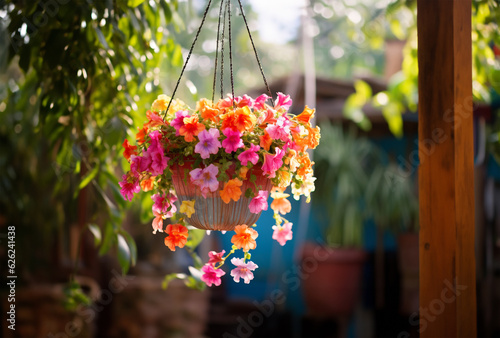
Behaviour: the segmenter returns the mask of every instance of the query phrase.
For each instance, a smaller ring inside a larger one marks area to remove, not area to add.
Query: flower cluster
[[[196,212],[195,200],[179,200],[173,182],[174,168],[190,162],[190,167],[184,178],[197,189],[202,196],[217,194],[226,204],[244,197],[251,199],[248,208],[251,213],[258,214],[268,209],[268,196],[273,198],[271,205],[276,223],[272,237],[281,245],[292,239],[292,224],[282,217],[292,210],[285,190],[289,185],[295,200],[303,195],[310,199],[310,193],[315,190],[312,163],[306,150],[315,148],[319,144],[320,133],[318,127],[312,127],[310,121],[315,111],[306,106],[302,113],[295,115],[287,113],[292,103],[289,96],[279,93],[277,99],[270,105],[266,103],[269,97],[264,94],[255,99],[245,95],[234,99],[230,96],[215,103],[205,99],[198,101],[194,110],[179,100],[171,101],[166,95],[160,95],[146,115],[147,121],[136,135],[137,146],[124,141],[124,156],[130,164],[130,169],[122,178],[120,184],[121,192],[125,199],[130,200],[140,191],[152,191],[153,233],[166,232],[165,245],[172,250],[184,247],[189,236],[187,225]],[[237,267],[230,272],[237,283],[240,279],[249,284],[257,265],[249,260],[251,250],[256,248],[257,231],[253,229],[253,224],[239,224],[232,239],[233,247],[229,254],[211,252],[208,263],[201,269],[202,279],[208,286],[220,284],[220,277],[226,273],[220,269],[228,257],[240,248],[244,253],[244,258],[232,258],[231,263]],[[257,177],[254,170],[258,170],[258,174],[271,182],[270,190],[256,184]],[[253,182],[253,188],[242,188],[244,182]],[[163,220],[172,218],[171,224],[164,227]]]

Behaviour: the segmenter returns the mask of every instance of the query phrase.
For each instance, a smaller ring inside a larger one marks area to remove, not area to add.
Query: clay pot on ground
[[[304,298],[306,303],[308,315],[319,317],[347,317],[351,316],[360,298],[363,265],[366,260],[366,254],[364,250],[355,248],[332,248],[320,246],[311,243],[307,243],[304,247],[302,253],[302,270],[309,275],[302,282]]]

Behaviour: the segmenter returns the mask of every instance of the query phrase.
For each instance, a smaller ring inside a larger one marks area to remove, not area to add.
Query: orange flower
[[[268,109],[264,112],[263,112],[259,119],[260,123],[260,128],[265,129],[268,124],[272,124],[278,121],[277,120],[275,117],[275,113],[272,109]]]
[[[234,111],[231,111],[226,114],[222,116],[223,120],[221,130],[228,128],[233,130],[243,132],[247,130],[250,131],[252,130],[257,120],[256,116],[251,112],[248,106],[242,108],[238,108]]]
[[[148,133],[148,128],[149,127],[145,126],[141,129],[139,129],[139,131],[136,135],[136,139],[139,144],[141,144],[145,142],[145,138]]]
[[[299,154],[298,161],[300,164],[300,166],[298,170],[297,171],[297,175],[302,176],[306,175],[309,170],[311,170],[312,164],[315,162],[311,162],[307,153],[302,153],[304,154],[300,155]]]
[[[247,252],[252,249],[252,250],[256,248],[256,242],[255,240],[258,236],[258,232],[253,229],[249,228],[246,224],[236,226],[234,230],[236,234],[232,236],[231,242],[239,249],[243,249],[243,251]]]
[[[310,108],[306,105],[304,111],[296,117],[297,120],[309,126],[310,124],[310,119],[314,116],[315,110]]]
[[[194,136],[197,136],[201,131],[205,129],[204,125],[198,122],[198,115],[194,115],[189,117],[185,117],[183,121],[184,125],[179,129],[179,134],[185,137],[186,142],[191,142],[194,140]]]
[[[270,147],[272,143],[272,139],[268,133],[266,131],[265,134],[259,137],[260,139],[260,146],[266,150],[267,151],[269,151]]]
[[[170,224],[166,227],[165,232],[169,235],[165,239],[165,245],[169,247],[171,251],[175,251],[176,247],[182,248],[186,244],[188,235],[188,229],[180,224]]]
[[[308,127],[308,133],[307,142],[307,146],[312,149],[316,148],[318,146],[320,138],[320,131],[319,127],[312,128]]]
[[[134,146],[130,145],[128,140],[126,139],[125,139],[122,145],[125,148],[123,153],[125,158],[129,161],[130,161],[131,154],[132,155],[137,155],[137,146]]]
[[[275,198],[271,204],[271,208],[276,212],[280,212],[283,216],[291,211],[291,204],[289,200],[287,198],[283,197],[284,198]],[[288,196],[290,196],[287,194],[282,194]]]
[[[151,178],[145,179],[140,182],[140,185],[143,191],[146,192],[152,190],[154,186],[154,180],[156,176],[152,176]]]
[[[148,122],[144,124],[144,127],[151,128],[153,128],[162,125],[168,125],[158,113],[156,112],[147,111],[146,115],[148,119]]]
[[[210,120],[214,122],[218,122],[219,118],[218,116],[221,114],[221,111],[213,106],[212,100],[202,99],[201,100],[197,102],[197,106],[196,110],[200,112],[203,119],[207,119]]]
[[[233,199],[234,201],[238,201],[242,193],[240,188],[242,185],[242,181],[236,178],[231,180],[230,180],[224,184],[224,189],[219,192],[221,197],[223,201],[227,204]]]

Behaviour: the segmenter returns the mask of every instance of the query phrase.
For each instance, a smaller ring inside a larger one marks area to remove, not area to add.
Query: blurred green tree
[[[120,194],[117,173],[122,172],[121,144],[126,137],[135,138],[134,130],[145,121],[143,115],[157,95],[161,94],[160,81],[183,63],[182,50],[172,37],[172,31],[183,28],[183,23],[177,12],[178,6],[177,0],[117,0],[95,1],[74,0],[22,1],[10,0],[0,2],[0,40],[3,46],[0,50],[0,167],[0,214],[3,220],[0,225],[15,225],[17,234],[18,274],[28,279],[49,281],[58,277],[55,273],[68,258],[78,257],[80,235],[90,230],[94,234],[99,253],[116,252],[124,274],[136,260],[136,248],[134,240],[123,227],[125,201]]]

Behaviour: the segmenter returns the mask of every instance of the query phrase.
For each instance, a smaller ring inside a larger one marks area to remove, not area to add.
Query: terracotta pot
[[[410,314],[418,311],[419,307],[419,240],[418,233],[405,233],[398,235],[397,239],[398,247],[398,263],[401,274],[401,279],[400,312],[403,314]]]
[[[257,178],[255,184],[247,180],[243,181],[241,188],[242,194],[239,200],[235,202],[232,199],[227,205],[221,198],[219,192],[223,187],[224,183],[220,182],[219,190],[215,192],[206,194],[206,198],[202,196],[201,191],[198,187],[191,183],[189,173],[192,169],[194,161],[186,161],[182,166],[176,165],[171,168],[173,173],[172,178],[179,202],[195,200],[195,211],[187,221],[190,225],[200,229],[211,230],[221,230],[230,231],[240,224],[253,225],[259,218],[261,213],[255,214],[250,212],[249,205],[252,199],[245,197],[245,191],[249,188],[256,193],[260,190],[270,191],[272,188],[271,180],[264,176],[260,168],[254,167],[248,171],[247,176],[249,179],[254,174]],[[226,172],[229,176],[234,175],[234,166],[229,168]]]
[[[314,316],[327,317],[350,316],[354,309],[359,298],[363,265],[366,259],[366,254],[362,249],[334,248],[324,247],[309,243],[303,247],[302,258],[302,271],[308,276],[303,279],[303,291],[308,313]]]

